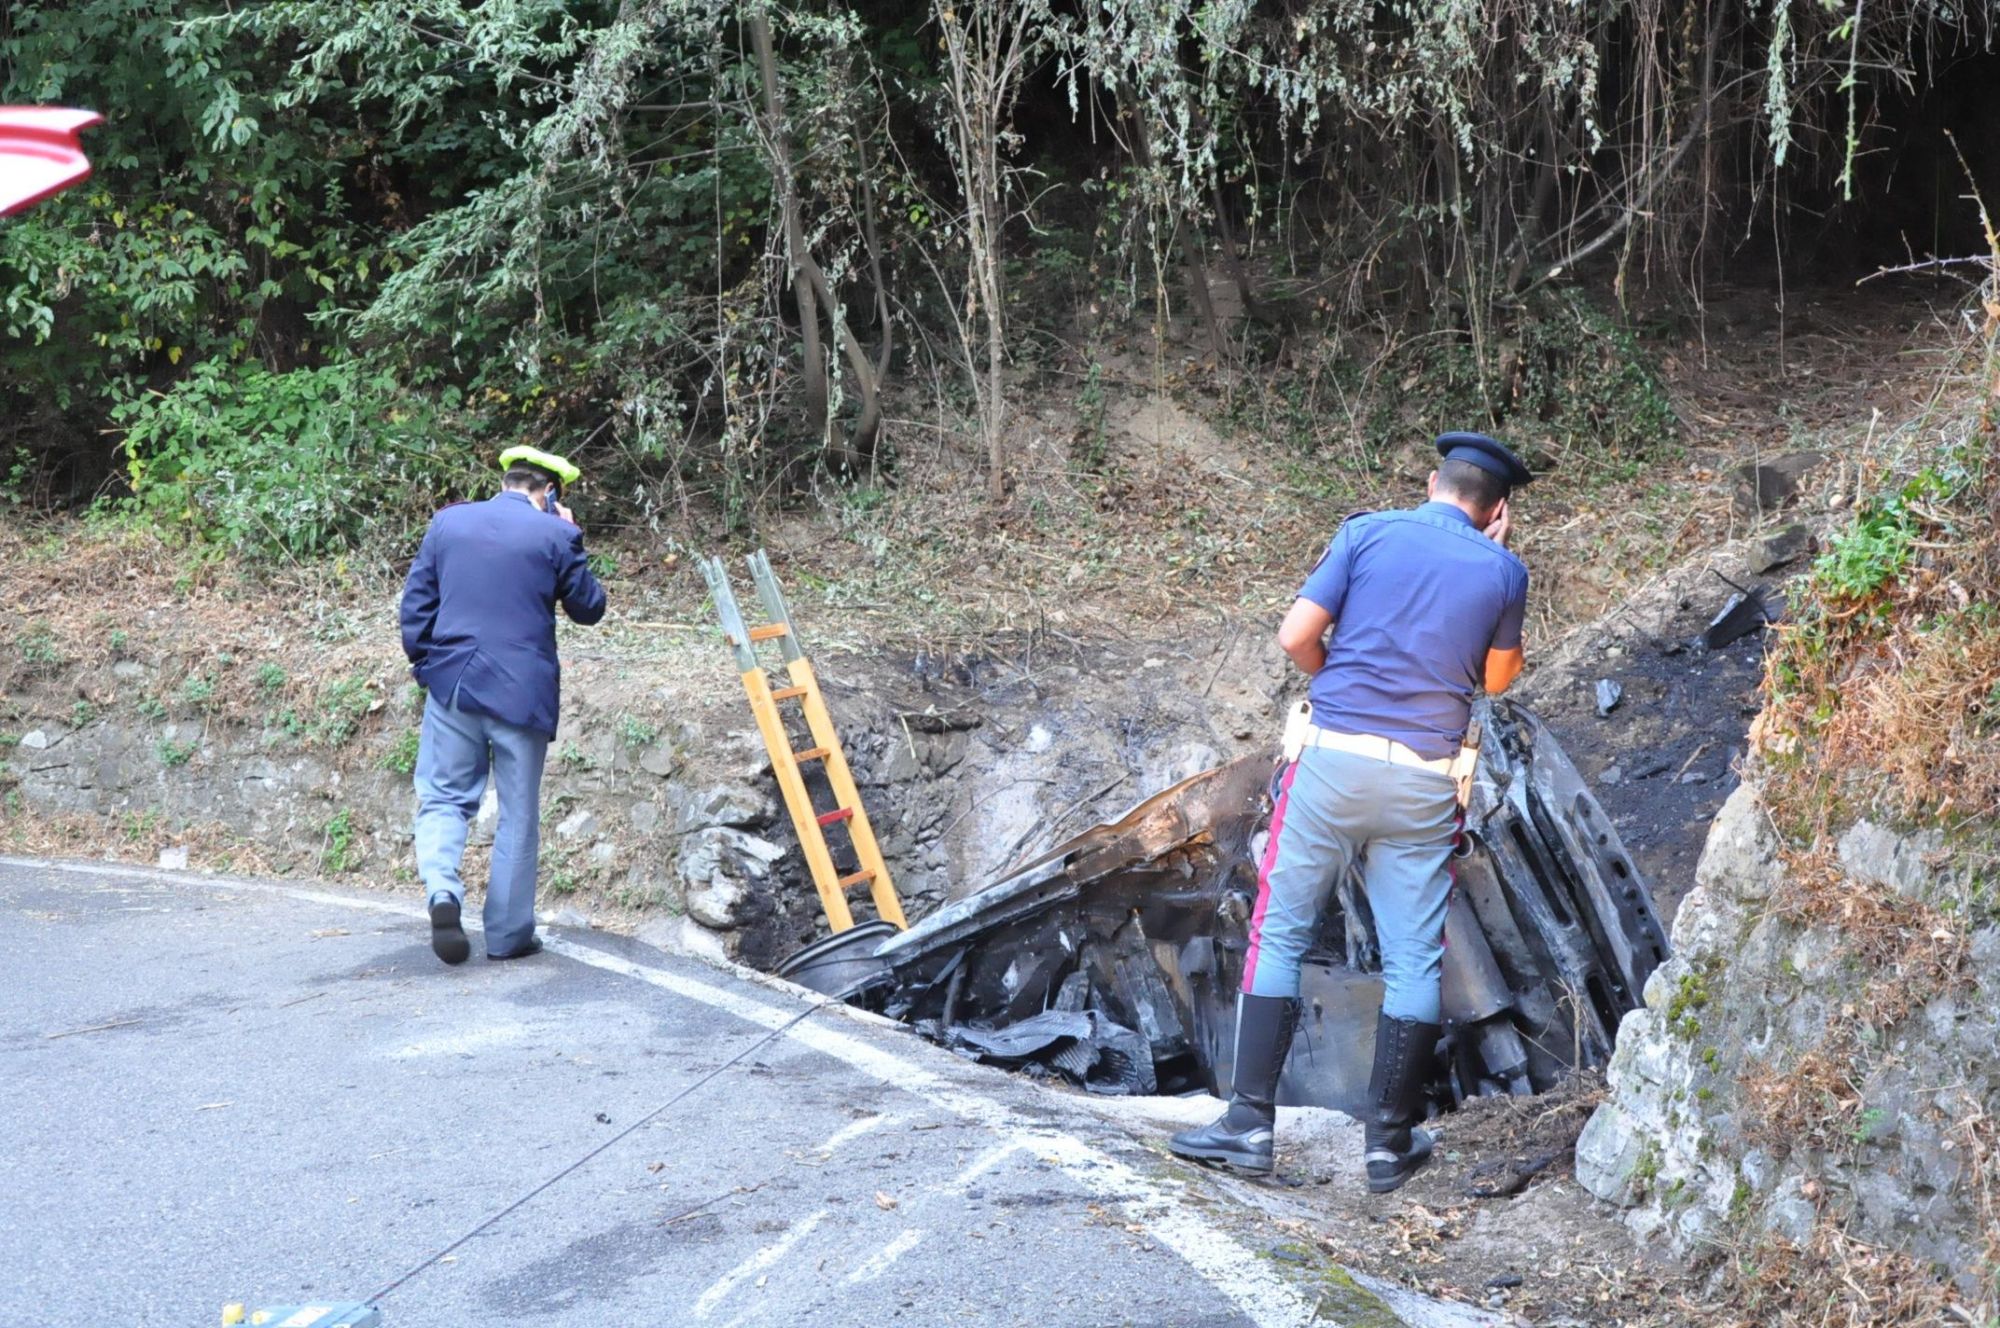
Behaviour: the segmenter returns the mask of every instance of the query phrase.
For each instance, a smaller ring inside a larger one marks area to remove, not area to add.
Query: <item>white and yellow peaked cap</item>
[[[527,445],[518,445],[501,452],[498,465],[505,471],[518,463],[534,466],[544,470],[554,476],[565,486],[573,485],[581,477],[578,468],[565,458]]]

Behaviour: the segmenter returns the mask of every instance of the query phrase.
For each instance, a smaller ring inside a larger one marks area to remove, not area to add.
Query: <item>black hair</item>
[[[503,475],[503,487],[523,489],[534,495],[550,487],[553,481],[549,473],[538,467],[522,463],[514,463]]]
[[[1496,507],[1509,495],[1510,487],[1503,477],[1471,462],[1447,458],[1438,467],[1439,489],[1471,505],[1480,514],[1489,518]]]

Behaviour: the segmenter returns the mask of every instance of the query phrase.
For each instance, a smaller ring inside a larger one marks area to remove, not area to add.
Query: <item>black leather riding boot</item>
[[[1268,1174],[1272,1169],[1276,1087],[1296,1029],[1296,1002],[1291,999],[1240,994],[1238,1000],[1232,1095],[1226,1112],[1210,1125],[1177,1133],[1169,1141],[1170,1150],[1180,1157],[1219,1164],[1258,1174]]]
[[[1365,1162],[1369,1191],[1383,1194],[1399,1188],[1426,1163],[1432,1153],[1433,1139],[1419,1124],[1425,1113],[1425,1090],[1442,1030],[1439,1025],[1391,1017],[1386,1014],[1379,1015],[1367,1117],[1364,1122]]]

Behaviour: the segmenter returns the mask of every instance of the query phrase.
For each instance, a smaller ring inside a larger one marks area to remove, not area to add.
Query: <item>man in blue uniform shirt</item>
[[[1356,515],[1343,524],[1280,626],[1278,643],[1309,676],[1312,728],[1280,780],[1252,919],[1238,1019],[1231,1104],[1216,1123],[1174,1136],[1170,1147],[1179,1155],[1261,1173],[1272,1169],[1275,1088],[1292,1039],[1301,964],[1331,886],[1358,861],[1376,928],[1385,988],[1364,1125],[1369,1189],[1381,1193],[1400,1187],[1428,1158],[1432,1140],[1418,1125],[1441,1028],[1440,977],[1452,854],[1461,822],[1455,777],[1475,691],[1502,692],[1520,672],[1528,571],[1505,546],[1510,529],[1508,492],[1533,478],[1510,451],[1485,435],[1455,433],[1436,440],[1443,461],[1429,479],[1429,501],[1413,510]]]
[[[557,603],[576,624],[591,625],[603,618],[607,596],[589,568],[580,528],[558,498],[560,484],[573,483],[579,473],[565,458],[518,446],[502,454],[503,489],[487,502],[455,504],[435,514],[408,575],[400,608],[402,640],[415,679],[428,691],[414,779],[419,805],[413,833],[419,874],[426,890],[434,951],[446,964],[461,964],[471,952],[461,921],[464,888],[459,872],[468,830],[491,772],[500,805],[483,916],[487,957],[504,960],[536,953],[534,899],[539,843],[539,788],[547,748],[557,729],[560,675],[553,614]]]

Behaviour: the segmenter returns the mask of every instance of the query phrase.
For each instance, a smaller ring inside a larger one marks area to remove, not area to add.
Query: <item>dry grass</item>
[[[1899,442],[1906,455],[1869,459],[1887,497],[1874,513],[1863,513],[1816,568],[1799,617],[1781,629],[1766,672],[1767,707],[1753,733],[1771,766],[1767,793],[1800,842],[1820,838],[1837,822],[1872,804],[1953,830],[1991,823],[2000,813],[2000,463],[1994,411],[2000,404],[2000,382],[1990,372],[1988,348],[1980,346],[1950,379],[1947,391]],[[1904,545],[1887,576],[1868,575],[1868,551],[1886,538]]]
[[[1017,385],[1013,399],[1014,491],[998,508],[985,499],[977,440],[914,390],[892,421],[895,475],[804,495],[765,494],[747,530],[724,536],[714,513],[689,511],[669,530],[596,528],[583,506],[591,546],[616,558],[611,619],[576,644],[611,659],[641,659],[660,680],[699,687],[716,681],[711,617],[693,555],[767,546],[820,653],[876,653],[885,649],[984,650],[1019,633],[1061,641],[1173,639],[1232,630],[1230,619],[1275,621],[1342,518],[1354,509],[1412,505],[1436,459],[1422,436],[1379,456],[1344,438],[1306,453],[1245,403],[1259,384],[1166,354],[1143,335],[1101,351],[1102,415],[1082,409],[1082,360]],[[1923,301],[1874,287],[1805,313],[1788,352],[1752,329],[1735,338],[1656,344],[1685,439],[1642,464],[1591,453],[1564,455],[1518,502],[1515,546],[1533,570],[1529,655],[1617,604],[1668,564],[1737,530],[1728,471],[1733,463],[1810,444],[1818,430],[1903,402],[1929,370],[1907,351],[1935,335]],[[320,674],[334,680],[378,662],[395,669],[394,610],[404,549],[311,564],[249,567],[139,534],[57,522],[40,531],[0,530],[0,558],[36,569],[0,590],[18,622],[48,622],[79,664],[103,663],[103,638],[149,611],[180,626],[160,636],[184,674],[220,650],[244,659],[282,650],[308,707]],[[16,689],[5,655],[0,652],[0,691]]]
[[[1827,850],[1790,856],[1784,885],[1772,902],[1773,913],[1818,936],[1833,938],[1845,967],[1867,976],[1857,991],[1832,1009],[1819,1040],[1787,1065],[1764,1062],[1740,1080],[1745,1139],[1781,1157],[1796,1150],[1825,1150],[1852,1144],[1866,1106],[1862,1089],[1883,1034],[1938,997],[1969,984],[1970,927],[1967,919],[1845,875]]]
[[[1274,621],[1342,518],[1355,509],[1413,504],[1434,458],[1419,438],[1380,471],[1341,458],[1305,464],[1268,439],[1228,437],[1206,392],[1179,382],[1158,385],[1149,401],[1136,383],[1115,446],[1096,470],[1075,463],[1069,437],[1030,438],[1011,498],[997,509],[985,499],[960,439],[941,429],[923,432],[906,448],[893,488],[821,495],[823,508],[766,511],[753,530],[726,541],[713,533],[592,532],[590,544],[613,558],[612,613],[602,626],[564,639],[566,655],[642,663],[659,683],[734,698],[693,554],[768,547],[816,653],[998,651],[1031,634],[1056,646],[1230,634],[1239,620]],[[137,683],[110,684],[109,667],[122,657],[144,660],[152,699],[184,719],[251,721],[270,709],[316,710],[328,688],[358,676],[382,699],[401,682],[395,618],[401,567],[379,556],[257,567],[135,530],[61,520],[0,530],[0,559],[22,571],[0,590],[13,630],[0,629],[0,695],[103,707],[142,700]],[[1630,488],[1583,468],[1550,475],[1524,499],[1515,546],[1537,570],[1530,635],[1544,642],[1599,612],[1659,566],[1703,540],[1729,501],[1713,465],[1678,458],[1649,467]],[[196,716],[178,705],[178,688],[204,674],[218,686]],[[287,674],[276,695],[244,681],[268,660]],[[1060,410],[1046,409],[1021,424],[1062,423]]]
[[[1977,1189],[1986,1232],[1986,1267],[1970,1300],[1931,1265],[1905,1253],[1854,1238],[1830,1208],[1827,1188],[1808,1178],[1804,1196],[1821,1210],[1809,1240],[1803,1245],[1771,1233],[1717,1247],[1723,1261],[1718,1296],[1702,1305],[1701,1322],[1723,1328],[1915,1328],[1955,1324],[1984,1328],[2000,1321],[2000,1225],[1995,1193],[2000,1191],[2000,1134],[1984,1106],[1962,1087],[1940,1094],[1939,1109],[1952,1124],[1950,1133],[1971,1159],[1967,1171]],[[1817,1051],[1800,1068],[1801,1075],[1822,1076],[1829,1090],[1847,1079],[1836,1058]]]
[[[1839,937],[1843,954],[1870,976],[1860,995],[1847,1007],[1855,1018],[1880,1029],[1891,1026],[1936,995],[1949,991],[1964,980],[1970,927],[1968,919],[1880,885],[1859,881],[1843,873],[1831,852],[1823,847],[1814,852],[1789,856],[1785,884],[1771,903],[1776,914]]]
[[[1277,617],[1345,515],[1355,510],[1414,505],[1436,456],[1417,438],[1376,469],[1344,457],[1302,458],[1269,438],[1230,436],[1211,415],[1215,403],[1187,386],[1164,388],[1122,424],[1104,462],[1085,469],[1061,429],[1017,439],[1021,462],[1008,503],[994,509],[967,475],[971,460],[957,440],[939,433],[907,452],[895,487],[866,504],[836,500],[828,516],[777,517],[755,532],[795,585],[810,577],[829,583],[823,602],[869,625],[873,638],[970,647],[997,633],[1034,631],[1079,637],[1154,637],[1184,633],[1191,614]],[[1597,614],[1649,572],[1704,541],[1728,495],[1709,466],[1671,458],[1644,467],[1637,483],[1607,491],[1605,473],[1585,469],[1556,473],[1523,498],[1516,547],[1539,573],[1530,635],[1544,641]]]
[[[2000,617],[1970,617],[1965,610],[1966,590],[1957,577],[1946,579],[1926,568],[1918,581],[1943,581],[1946,594],[1958,606],[1927,616],[1921,607],[1909,616],[1910,626],[1898,631],[1850,672],[1843,688],[1843,703],[1824,732],[1823,750],[1827,759],[1843,767],[1870,766],[1889,779],[1905,812],[1950,820],[1966,817],[1984,819],[2000,813]],[[1995,562],[2000,540],[1989,538],[1953,560],[1957,562]],[[1988,567],[1972,582],[1989,593],[2000,570]],[[1939,595],[1917,591],[1913,598],[1935,602]]]
[[[210,558],[144,533],[53,522],[40,529],[0,531],[0,561],[18,572],[0,587],[0,610],[14,629],[0,633],[0,697],[17,707],[31,694],[45,713],[81,702],[100,712],[116,705],[152,705],[184,722],[257,724],[290,709],[311,742],[337,730],[336,713],[379,705],[404,679],[394,622],[395,584],[378,569],[366,575],[338,562],[305,567],[250,568],[233,559]],[[111,670],[121,660],[144,661],[144,680],[118,679]]]
[[[297,862],[245,837],[226,824],[211,822],[171,826],[152,818],[74,813],[20,813],[0,808],[0,844],[7,852],[54,858],[86,859],[153,865],[165,848],[186,847],[191,866],[220,873],[265,877],[311,872],[312,861]]]
[[[1833,1030],[1786,1071],[1763,1065],[1747,1073],[1740,1082],[1741,1097],[1748,1109],[1744,1126],[1744,1138],[1781,1156],[1796,1147],[1818,1147],[1850,1133],[1861,1108],[1861,1091],[1854,1079],[1854,1042],[1848,1029]]]
[[[1713,1322],[1733,1328],[1915,1328],[1963,1322],[1978,1327],[1983,1322],[1966,1311],[1960,1298],[1937,1280],[1927,1266],[1905,1255],[1855,1240],[1824,1215],[1805,1247],[1774,1236],[1734,1253],[1728,1313],[1718,1315]]]

